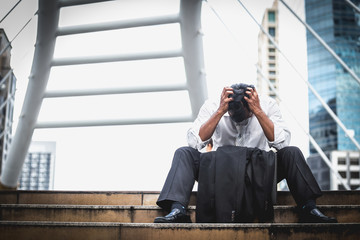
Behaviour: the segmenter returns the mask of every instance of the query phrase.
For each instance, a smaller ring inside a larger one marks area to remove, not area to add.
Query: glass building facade
[[[311,33],[307,32],[308,74],[308,79],[311,84],[347,128],[353,132],[356,140],[360,143],[360,85],[336,60],[319,42]],[[343,0],[305,0],[306,21],[317,33],[356,74],[360,77],[360,14]],[[345,151],[358,150],[352,142],[345,134],[323,107],[317,98],[309,90],[309,121],[310,133],[328,157],[332,151]],[[323,161],[316,152],[314,147],[310,144],[310,155],[308,162],[321,187],[326,190],[330,185],[330,175],[324,169],[330,170],[323,164],[319,163]],[[351,0],[355,5],[360,7],[360,0]]]
[[[360,85],[308,31],[307,35],[308,59],[308,80],[325,101],[347,128],[353,131],[355,139],[360,143]],[[360,14],[343,0],[305,0],[306,14],[306,21],[336,53],[359,77],[360,75]],[[310,133],[324,151],[341,150],[357,150],[357,148],[345,134],[343,130],[338,126],[322,106],[315,96],[309,90],[309,105]],[[360,0],[351,0],[354,4],[360,7]],[[310,145],[310,152],[315,154],[315,149]]]

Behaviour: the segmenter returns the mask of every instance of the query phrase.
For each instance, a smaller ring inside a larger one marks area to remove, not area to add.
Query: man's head
[[[251,116],[251,112],[248,105],[247,101],[244,98],[244,96],[249,96],[245,93],[248,89],[249,88],[254,88],[254,86],[241,83],[239,84],[234,84],[230,87],[233,89],[234,94],[230,94],[229,97],[233,99],[233,101],[229,102],[228,108],[228,112],[232,120],[239,123],[248,118]]]

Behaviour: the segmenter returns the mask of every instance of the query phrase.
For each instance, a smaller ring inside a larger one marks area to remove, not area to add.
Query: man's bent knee
[[[294,146],[288,146],[283,148],[280,150],[280,151],[288,153],[300,153],[302,154],[300,149],[298,147]]]
[[[185,147],[181,147],[177,149],[176,148],[175,154],[179,153],[181,154],[190,152],[197,151],[193,148],[188,146],[183,146]]]
[[[184,162],[197,160],[199,157],[200,153],[195,149],[194,148],[185,146],[186,147],[181,147],[176,150],[174,154],[173,162],[176,161]]]

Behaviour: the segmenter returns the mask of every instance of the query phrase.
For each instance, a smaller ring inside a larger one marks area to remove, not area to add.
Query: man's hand
[[[255,115],[259,122],[263,130],[265,135],[269,141],[274,141],[275,137],[274,132],[274,124],[262,110],[261,106],[260,105],[259,97],[257,92],[256,89],[248,88],[248,91],[245,92],[250,96],[248,97],[244,96],[244,98],[248,103],[251,112]]]
[[[229,87],[224,87],[221,95],[220,104],[218,110],[212,115],[208,121],[207,121],[201,126],[199,131],[199,135],[202,141],[203,141],[207,140],[211,138],[215,130],[217,125],[221,119],[224,114],[228,111],[228,103],[234,99],[228,97],[230,96],[228,95],[233,94],[233,89]]]
[[[234,94],[233,89],[229,87],[224,87],[221,95],[220,104],[218,110],[219,113],[224,114],[228,111],[228,106],[229,102],[233,100],[234,99],[230,98],[229,97],[230,94]]]
[[[258,94],[255,88],[247,88],[249,89],[245,92],[247,93],[249,97],[244,96],[244,98],[247,102],[249,106],[250,111],[254,113],[256,115],[263,111],[262,110],[261,108]]]

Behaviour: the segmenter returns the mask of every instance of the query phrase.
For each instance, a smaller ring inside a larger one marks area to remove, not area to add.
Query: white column
[[[193,119],[195,119],[203,103],[207,98],[207,89],[204,68],[203,49],[201,23],[201,14],[202,0],[181,0],[180,9],[180,19],[182,43],[183,55],[189,93],[192,111]]]
[[[39,2],[37,36],[34,58],[28,85],[17,129],[11,145],[9,151],[8,157],[4,164],[3,172],[0,180],[2,185],[9,188],[16,188],[19,176],[20,176],[22,168],[32,137],[34,129],[40,110],[43,98],[46,88],[49,76],[54,50],[56,38],[56,31],[58,26],[59,12],[59,5],[57,0],[47,1],[49,0],[39,0]]]

